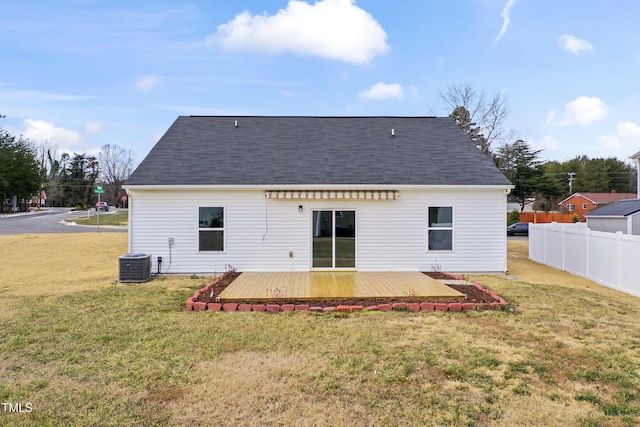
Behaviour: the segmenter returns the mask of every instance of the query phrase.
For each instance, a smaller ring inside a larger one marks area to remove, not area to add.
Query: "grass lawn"
[[[120,210],[114,213],[100,212],[100,225],[111,226],[126,226],[128,223],[128,210]],[[97,225],[98,217],[97,212],[89,218],[83,217],[70,220],[67,220],[67,222],[74,222],[81,225]]]
[[[126,233],[82,234],[0,237],[0,401],[32,407],[31,412],[12,413],[0,406],[0,425],[172,425],[285,425],[308,426],[342,425],[491,426],[632,426],[640,424],[640,300],[527,260],[527,241],[509,241],[509,277],[492,275],[470,277],[502,295],[514,311],[450,313],[375,312],[366,314],[252,313],[186,312],[183,301],[212,278],[164,278],[144,284],[117,284],[117,257],[127,251]]]

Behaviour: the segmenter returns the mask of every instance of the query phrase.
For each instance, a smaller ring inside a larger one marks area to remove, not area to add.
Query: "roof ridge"
[[[425,119],[433,118],[434,119],[451,119],[447,116],[391,116],[387,115],[371,116],[343,116],[331,115],[327,116],[309,115],[187,115],[181,117],[204,118],[276,118],[321,118],[319,119],[328,118],[342,118],[346,119],[363,118],[371,119],[388,118]]]

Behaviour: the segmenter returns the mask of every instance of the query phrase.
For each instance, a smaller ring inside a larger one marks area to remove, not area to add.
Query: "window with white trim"
[[[449,251],[453,250],[453,207],[428,207],[428,251]]]
[[[587,204],[582,204],[582,209],[585,210],[587,209]]]
[[[566,207],[569,212],[570,210],[570,212],[575,210],[575,205],[573,204],[567,204]]]
[[[224,207],[199,207],[199,251],[224,251],[224,221]]]

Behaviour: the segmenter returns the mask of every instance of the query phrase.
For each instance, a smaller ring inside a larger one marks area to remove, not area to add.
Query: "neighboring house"
[[[183,274],[221,272],[230,265],[241,271],[305,271],[316,270],[401,271],[506,272],[506,196],[513,187],[487,155],[482,154],[450,118],[420,117],[220,117],[184,116],[177,119],[126,182],[129,205],[129,252],[151,254],[154,272],[158,267],[158,256],[163,258],[159,271]]]
[[[626,234],[640,235],[640,199],[632,199],[619,201],[602,207],[586,214],[587,224],[588,228],[595,231],[615,232],[619,231]]]
[[[613,191],[610,193],[594,193],[590,192],[580,193],[575,193],[563,200],[559,204],[562,212],[576,214],[582,218],[587,213],[603,205],[627,199],[636,199],[636,193],[618,193]]]

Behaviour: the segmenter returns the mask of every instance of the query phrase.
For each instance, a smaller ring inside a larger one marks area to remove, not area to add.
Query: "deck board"
[[[236,301],[263,301],[287,299],[300,300],[355,298],[430,298],[442,297],[451,298],[463,298],[462,294],[447,286],[439,281],[419,272],[244,272],[220,294],[221,301],[229,302]]]

